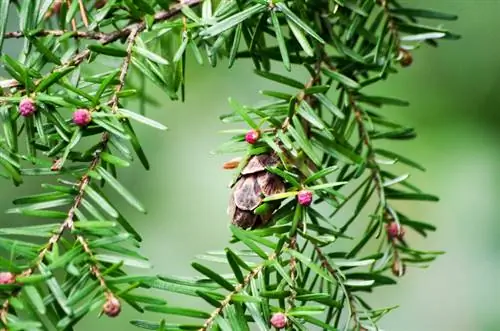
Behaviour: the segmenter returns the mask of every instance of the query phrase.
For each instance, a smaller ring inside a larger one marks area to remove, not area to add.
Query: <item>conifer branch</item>
[[[147,26],[145,20],[137,23],[132,23],[121,29],[110,33],[102,33],[98,34],[92,33],[88,33],[82,36],[93,40],[99,36],[98,42],[102,45],[106,45],[114,42],[120,39],[128,38],[130,34],[136,31],[136,33],[140,33],[145,30]],[[161,11],[154,15],[153,24],[165,21],[179,14],[184,6],[195,6],[201,3],[203,0],[186,0],[182,3],[175,4],[168,10]],[[76,55],[66,63],[59,67],[57,67],[50,73],[47,76],[53,72],[59,70],[72,66],[78,65],[84,61],[90,56],[91,52],[89,49],[86,49]],[[0,80],[0,88],[13,88],[18,86],[22,83],[14,79],[10,79],[8,80]],[[18,38],[25,36],[25,32],[12,32],[6,34],[14,38]],[[75,28],[73,32],[76,36],[78,33]],[[34,83],[42,82],[42,78]],[[56,35],[60,32],[53,32]]]
[[[57,233],[53,235],[40,253],[34,265],[22,273],[23,276],[30,276],[37,267],[42,263],[47,253],[51,251],[53,247],[60,239],[66,230],[72,231],[74,222],[75,213],[84,197],[86,188],[89,184],[91,180],[89,173],[95,170],[101,160],[101,154],[106,148],[109,137],[108,132],[104,132],[102,139],[102,146],[100,150],[96,152],[87,172],[79,181],[78,189],[78,193],[75,198],[73,204],[69,210],[67,218],[61,225]],[[130,34],[128,39],[127,54],[123,62],[120,72],[118,84],[110,102],[112,106],[114,112],[118,106],[118,95],[124,85],[131,59],[133,46],[136,38],[138,35],[138,30],[133,30]],[[76,235],[76,239],[81,245],[84,251],[89,257],[92,262],[91,271],[99,282],[105,292],[107,297],[113,296],[108,287],[104,278],[98,266],[93,253],[86,239],[81,235]],[[0,316],[5,316],[9,307],[8,298],[4,303],[0,312]],[[15,297],[20,290],[13,294]]]
[[[147,329],[249,329],[252,322],[262,330],[271,327],[301,329],[339,327],[359,330],[376,329],[379,318],[387,312],[371,308],[358,293],[397,282],[385,273],[392,267],[393,275],[403,275],[404,263],[421,264],[433,260],[440,252],[423,252],[408,246],[399,223],[425,236],[434,226],[411,220],[389,204],[393,199],[437,201],[406,181],[408,174],[398,176],[376,159],[380,155],[418,169],[423,167],[400,155],[374,146],[376,139],[413,139],[413,131],[385,118],[368,106],[407,105],[397,98],[367,95],[364,88],[388,76],[397,60],[404,67],[411,63],[411,56],[401,48],[401,42],[441,39],[448,31],[416,23],[419,17],[454,19],[449,15],[402,7],[387,0],[360,0],[355,7],[321,0],[301,1],[219,1],[203,0],[157,1],[95,2],[93,8],[81,0],[62,0],[51,3],[80,14],[82,25],[77,27],[75,16],[60,21],[59,29],[35,12],[46,12],[50,3],[7,1],[7,7],[0,5],[0,21],[5,21],[13,3],[21,16],[21,31],[6,32],[0,22],[0,53],[4,39],[24,38],[24,49],[17,59],[4,54],[0,59],[10,79],[1,81],[0,118],[2,125],[0,168],[18,186],[26,175],[56,175],[70,173],[73,180],[59,179],[59,184],[43,183],[48,192],[17,198],[9,212],[59,220],[52,224],[1,229],[2,234],[44,237],[43,244],[1,238],[0,248],[12,252],[12,261],[0,273],[1,300],[0,327],[20,329],[27,323],[34,328],[67,329],[106,299],[102,311],[111,318],[120,314],[120,299],[136,309],[200,319],[196,324],[174,324],[164,318],[160,323],[135,320],[131,324]],[[237,169],[229,208],[234,242],[246,246],[244,250],[215,251],[199,258],[228,265],[233,273],[226,277],[210,267],[192,263],[203,279],[131,276],[122,266],[147,267],[146,258],[135,250],[142,238],[97,185],[96,179],[115,190],[131,207],[146,213],[141,201],[120,182],[118,167],[127,167],[136,156],[147,170],[150,164],[131,123],[135,121],[163,130],[167,127],[145,116],[143,102],[139,112],[126,109],[125,98],[148,100],[146,81],[156,85],[172,99],[184,99],[186,55],[189,51],[201,64],[206,56],[214,67],[220,57],[228,57],[231,67],[236,58],[251,58],[259,75],[294,92],[264,91],[274,101],[255,108],[233,104],[235,111],[225,117],[230,122],[245,122],[251,130],[236,133],[219,151],[226,152],[245,151],[240,160],[226,163],[224,169]],[[199,297],[217,308],[207,311],[172,306],[160,299],[130,292],[137,287],[154,288]],[[346,235],[353,221],[364,222],[359,215],[373,196],[379,201],[365,231],[358,236]],[[272,72],[273,61],[281,62],[288,71],[303,65],[310,74],[305,81]],[[95,56],[121,58],[119,68],[93,74]],[[47,316],[47,320],[24,321],[24,316],[37,316],[19,305],[27,296],[38,313]],[[340,228],[334,215],[350,202],[356,205],[351,216]],[[132,67],[141,75],[140,88],[126,86]],[[379,242],[378,253],[360,261],[357,257],[375,242]],[[336,250],[336,241],[348,241],[354,245],[348,252]],[[27,141],[27,153],[18,147],[18,137]],[[85,148],[82,139],[94,138],[92,146]],[[75,110],[71,121],[63,112]],[[53,277],[54,270],[61,271],[65,277]],[[347,184],[356,185],[345,197]],[[316,207],[318,203],[328,208],[328,213]],[[402,39],[400,33],[416,34]],[[379,236],[386,222],[385,233]]]

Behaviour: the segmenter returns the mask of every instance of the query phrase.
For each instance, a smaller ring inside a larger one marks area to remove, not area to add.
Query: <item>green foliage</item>
[[[456,35],[440,27],[434,27],[431,20],[454,20],[455,16],[424,9],[404,8],[396,0],[221,1],[199,0],[169,1],[165,0],[51,1],[1,1],[0,5],[0,60],[10,78],[0,81],[0,116],[3,130],[0,139],[1,177],[20,186],[27,176],[44,176],[43,191],[15,199],[9,212],[43,219],[35,226],[0,228],[1,301],[0,323],[10,330],[69,330],[88,313],[99,308],[110,317],[120,313],[116,302],[126,303],[139,312],[149,311],[161,314],[157,321],[131,321],[138,328],[157,330],[231,330],[270,329],[270,317],[278,311],[286,314],[289,330],[378,330],[378,321],[395,307],[374,309],[364,298],[377,287],[395,284],[407,266],[425,267],[441,253],[413,249],[404,238],[403,227],[425,236],[436,227],[405,215],[397,207],[397,200],[438,201],[436,197],[417,188],[395,164],[407,166],[409,171],[425,169],[413,160],[377,146],[379,140],[406,140],[416,138],[415,130],[383,116],[384,106],[407,106],[408,102],[391,97],[370,94],[369,87],[411,64],[414,49],[423,44],[436,45],[436,39],[457,39]],[[286,185],[286,191],[262,197],[259,215],[273,211],[272,218],[263,226],[247,230],[231,224],[232,240],[224,250],[203,255],[191,265],[202,276],[190,279],[167,276],[154,277],[132,274],[130,270],[150,267],[139,251],[141,238],[102,189],[109,185],[128,205],[145,214],[143,202],[120,182],[119,169],[127,167],[136,159],[148,170],[150,165],[134,129],[136,123],[165,131],[165,126],[147,117],[143,111],[155,99],[146,93],[145,83],[158,85],[172,100],[185,99],[186,54],[215,66],[224,58],[230,68],[236,60],[250,58],[259,76],[276,83],[276,90],[262,92],[270,101],[256,108],[231,102],[234,112],[221,117],[225,123],[243,123],[261,135],[254,145],[244,141],[245,130],[234,135],[219,151],[243,154],[235,176],[235,182],[252,155],[277,154],[280,164],[265,168]],[[151,288],[192,296],[207,304],[205,309],[179,307],[147,294]],[[273,71],[272,66],[291,71],[304,70],[311,76],[305,83]],[[15,59],[3,52],[12,38],[23,38],[23,49]],[[10,9],[19,15],[19,31],[5,32]],[[92,119],[85,125],[71,119],[77,109],[87,109]],[[301,204],[297,197],[302,190],[312,191],[315,202],[309,206]],[[18,110],[28,97],[37,110],[24,117]],[[141,101],[139,113],[126,107],[130,99]],[[112,65],[98,73],[102,60]],[[349,248],[339,251],[337,242]],[[355,221],[362,231],[353,230]],[[137,85],[136,77],[145,78]]]

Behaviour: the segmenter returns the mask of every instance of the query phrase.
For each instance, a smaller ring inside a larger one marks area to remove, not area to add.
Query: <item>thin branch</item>
[[[263,263],[258,266],[249,273],[243,280],[243,282],[238,284],[233,291],[228,294],[220,304],[220,306],[213,311],[210,316],[205,322],[202,328],[198,329],[198,331],[204,331],[208,330],[216,318],[221,314],[223,310],[232,300],[234,295],[238,294],[242,290],[249,284],[251,280],[259,274],[267,264],[267,262],[274,260],[278,256],[274,253],[269,255],[267,260]]]
[[[349,101],[354,111],[355,119],[357,123],[358,127],[359,137],[367,149],[367,156],[368,166],[370,167],[372,178],[380,200],[380,202],[385,212],[387,205],[386,207],[386,203],[385,192],[383,188],[383,183],[380,168],[376,161],[375,153],[373,147],[368,131],[365,124],[363,120],[363,115],[362,111],[357,104],[353,96],[350,93],[349,97]]]
[[[90,177],[86,174],[81,179],[78,186],[78,194],[77,194],[65,220],[60,226],[57,232],[49,238],[48,242],[40,252],[32,266],[20,274],[23,276],[30,276],[34,271],[43,261],[47,253],[51,251],[53,247],[60,239],[67,229],[71,230],[73,227],[75,212],[78,208],[84,195],[86,187],[90,181]],[[20,291],[20,289],[10,295],[12,296],[5,300],[0,311],[0,316],[4,319],[8,311],[10,298],[15,297]],[[89,172],[95,169],[100,159],[95,158],[89,167]]]
[[[55,30],[39,30],[32,33],[20,31],[16,31],[8,32],[4,34],[4,39],[23,38],[27,36],[33,37],[37,37],[54,36],[58,37],[63,35],[69,33],[71,37],[76,38],[83,39],[100,40],[105,39],[108,33],[89,31],[88,32],[84,31]]]
[[[119,78],[119,84],[118,84],[111,100],[112,111],[115,111],[118,106],[118,94],[123,88],[125,84],[126,75],[127,75],[131,60],[132,56],[132,52],[135,40],[139,32],[138,29],[132,31],[128,38],[127,55],[124,60],[121,67]]]
[[[120,72],[119,83],[112,97],[112,101],[113,105],[112,109],[115,110],[118,103],[118,94],[123,88],[131,59],[133,46],[138,35],[138,31],[134,30],[128,37],[127,55],[124,60]],[[83,236],[78,235],[77,238],[84,250],[93,262],[91,267],[91,271],[98,280],[101,286],[108,295],[112,295],[98,267],[93,253],[89,247],[89,244]],[[89,173],[98,166],[101,158],[101,154],[106,148],[109,139],[109,135],[106,131],[102,136],[101,145],[101,150],[97,151],[89,168]],[[87,173],[82,180],[84,183],[80,188],[78,199],[73,206],[69,213],[71,216],[71,220],[73,220],[75,212],[79,205],[85,193],[85,188],[90,182],[90,177]],[[71,221],[71,228],[73,224],[73,221]]]
[[[371,176],[379,197],[380,202],[386,213],[387,207],[384,188],[381,174],[381,170],[377,162],[373,146],[367,129],[363,120],[363,113],[361,109],[357,104],[354,95],[348,90],[346,90],[350,104],[354,112],[355,120],[358,126],[358,134],[359,138],[363,143],[367,149],[367,155],[368,165],[371,171]],[[324,50],[323,51],[322,57],[326,66],[331,70],[336,71],[337,69],[331,62]]]
[[[392,35],[395,40],[395,44],[394,47],[396,50],[400,50],[400,43],[401,41],[399,37],[399,32],[397,29],[396,24],[390,11],[388,1],[386,0],[379,0],[377,1],[382,8],[387,18],[388,22],[388,28]]]
[[[356,324],[360,323],[359,322],[359,316],[352,298],[351,294],[344,285],[340,283],[337,271],[335,269],[331,264],[328,259],[322,251],[320,247],[313,243],[314,249],[316,252],[321,263],[326,270],[338,281],[340,286],[342,286],[344,293],[349,305],[349,318],[353,318]]]

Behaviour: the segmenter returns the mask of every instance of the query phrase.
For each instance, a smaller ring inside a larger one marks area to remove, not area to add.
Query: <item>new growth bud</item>
[[[27,97],[22,100],[21,101],[19,105],[19,112],[21,116],[26,117],[30,116],[36,111],[36,107],[34,101],[30,98]]]
[[[278,329],[284,328],[287,324],[288,321],[286,315],[280,312],[272,315],[270,322],[272,326]]]
[[[388,236],[390,239],[394,239],[397,238],[402,239],[404,235],[404,230],[403,228],[399,226],[399,224],[395,222],[392,222],[386,225],[386,229]]]
[[[413,62],[413,58],[410,52],[407,51],[403,49],[400,49],[399,60],[399,62],[402,67],[406,67],[410,66]]]
[[[121,306],[120,302],[117,298],[112,295],[109,295],[106,302],[103,306],[103,311],[107,316],[111,317],[115,317],[119,315],[121,311]]]
[[[9,272],[0,272],[0,284],[4,285],[9,284],[11,284],[15,282],[15,276],[13,273]]]
[[[91,112],[86,109],[77,109],[73,114],[73,122],[77,125],[81,127],[87,126],[91,121]]]
[[[298,203],[303,206],[310,206],[313,200],[313,193],[310,191],[306,190],[302,190],[298,192],[297,197]]]
[[[250,130],[252,131],[247,132],[245,136],[245,141],[250,144],[254,144],[259,140],[260,136],[260,135],[259,131],[254,130]]]

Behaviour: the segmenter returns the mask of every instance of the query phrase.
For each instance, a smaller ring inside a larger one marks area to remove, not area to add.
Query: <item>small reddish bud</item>
[[[386,225],[386,230],[388,235],[390,239],[398,238],[401,239],[404,235],[404,229],[397,224],[399,223],[393,222],[390,223]]]
[[[21,116],[26,117],[30,116],[36,111],[36,107],[34,102],[31,98],[25,97],[27,98],[22,99],[19,105],[19,112]]]
[[[306,190],[302,190],[298,192],[297,197],[298,203],[303,206],[310,206],[313,200],[313,193],[310,191]]]
[[[13,273],[9,272],[0,272],[0,284],[4,284],[3,285],[7,284],[11,284],[15,282],[15,276]]]
[[[73,114],[73,122],[77,125],[83,127],[88,125],[91,121],[91,112],[86,109],[77,109]]]
[[[280,312],[278,313],[273,314],[270,320],[271,325],[276,328],[279,329],[283,328],[287,325],[288,321],[286,315]]]
[[[115,297],[111,295],[109,295],[106,302],[103,306],[103,311],[107,316],[111,317],[115,317],[119,315],[121,311],[121,305],[119,300]]]
[[[260,135],[259,131],[254,130],[250,130],[252,131],[247,132],[245,136],[245,141],[250,144],[254,144],[259,140],[260,136]]]
[[[407,51],[403,49],[400,49],[399,60],[399,62],[402,67],[406,67],[410,66],[413,62],[413,58],[410,52]]]

